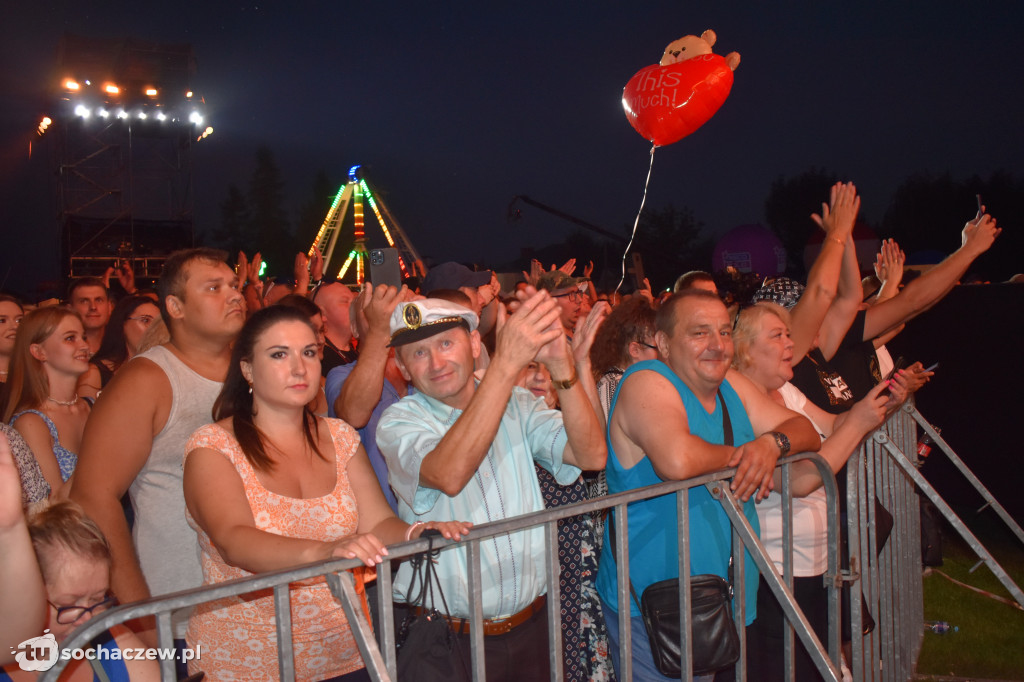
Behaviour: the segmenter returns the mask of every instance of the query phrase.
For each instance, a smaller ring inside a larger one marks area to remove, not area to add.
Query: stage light
[[[84,119],[90,117],[90,110],[85,106],[80,104],[75,107],[74,111],[75,115],[80,117]]]
[[[42,125],[45,127],[49,126],[52,122],[52,119],[47,116],[42,118]]]
[[[110,113],[109,111],[101,107],[96,110],[97,115],[105,119],[109,117]]]
[[[76,91],[80,90],[80,86],[78,82],[77,82],[72,79],[68,79],[64,81],[64,86],[67,90]]]
[[[128,113],[122,109],[117,110],[117,118],[120,119],[127,119],[128,117]]]
[[[143,120],[147,119],[147,115],[145,112],[141,112],[141,110],[138,114],[138,118],[142,120]]]
[[[203,118],[198,112],[194,111],[189,115],[189,121],[197,125],[201,125],[203,122]]]
[[[116,95],[120,93],[120,89],[117,85],[108,83],[104,87],[104,91],[110,94]]]
[[[160,112],[158,112],[156,116],[156,118],[160,121],[165,121],[167,117],[164,113]]]
[[[214,131],[213,127],[207,127],[204,132],[204,134],[209,135],[213,133]]]
[[[90,80],[85,80],[85,84],[88,86],[91,86],[92,84]]]
[[[192,92],[191,90],[186,92],[185,96],[187,99],[191,99],[193,96],[193,90]]]
[[[157,96],[158,92],[156,88],[154,88],[150,87],[150,88],[145,89],[145,95],[153,97]]]

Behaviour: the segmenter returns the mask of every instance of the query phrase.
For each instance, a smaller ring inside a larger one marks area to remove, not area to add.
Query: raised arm
[[[575,378],[573,385],[567,388],[556,388],[567,438],[567,442],[563,454],[563,461],[585,470],[598,470],[604,468],[607,456],[607,448],[604,435],[603,420],[597,413],[603,414],[597,397],[596,388],[589,366],[589,341],[582,341],[581,346],[586,346],[586,352],[581,348],[582,369],[578,364],[560,327],[560,323],[557,319],[553,324],[558,335],[539,350],[536,359],[547,367],[554,382],[569,380]],[[599,311],[596,315],[589,315],[580,332],[591,340],[602,315]]]
[[[829,204],[822,204],[822,215],[812,214],[812,218],[825,232],[822,249],[808,273],[807,286],[799,301],[791,312],[792,326],[791,331],[794,344],[793,364],[798,363],[811,348],[826,315],[836,296],[846,243],[850,236],[859,211],[860,201],[853,183],[838,183],[831,188]]]
[[[899,286],[904,275],[905,254],[893,238],[883,241],[874,266],[875,273],[881,285],[873,301],[873,305],[892,298],[899,292]]]
[[[344,383],[334,403],[335,414],[355,428],[362,428],[367,424],[382,394],[386,364],[388,359],[389,323],[390,317],[397,304],[409,291],[403,286],[401,290],[383,285],[376,287],[367,282],[364,289],[359,295],[358,302],[366,316],[368,328],[360,346],[359,359]]]
[[[996,227],[996,220],[988,214],[982,214],[966,224],[962,232],[962,246],[936,266],[911,282],[895,297],[872,307],[866,312],[864,340],[869,340],[911,319],[946,295],[963,275],[974,260],[990,248],[1002,230]]]
[[[70,495],[99,526],[109,542],[112,556],[111,588],[122,602],[135,601],[149,597],[149,589],[142,573],[120,501],[148,459],[154,435],[161,431],[169,414],[171,402],[171,388],[165,374],[155,364],[144,358],[136,358],[121,368],[96,402],[86,426]]]
[[[4,576],[5,586],[0,591],[0,641],[10,644],[0,647],[0,666],[13,661],[12,649],[16,643],[41,635],[46,617],[46,592],[26,524],[21,505],[21,488],[20,479],[7,438],[0,433],[0,575]]]
[[[449,496],[456,496],[471,479],[486,455],[496,434],[513,388],[521,371],[534,357],[543,345],[563,335],[559,322],[559,305],[545,292],[537,292],[526,299],[508,319],[497,336],[495,353],[487,370],[467,407],[433,449],[422,460],[419,477],[421,486],[437,489]],[[470,342],[480,345],[479,335],[473,333]]]

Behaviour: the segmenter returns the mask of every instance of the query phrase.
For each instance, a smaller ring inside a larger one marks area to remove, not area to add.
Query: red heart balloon
[[[667,66],[657,64],[646,67],[635,74],[623,89],[622,104],[628,121],[637,132],[656,146],[672,144],[695,131],[715,114],[729,95],[733,81],[733,73],[721,55],[706,54]]]

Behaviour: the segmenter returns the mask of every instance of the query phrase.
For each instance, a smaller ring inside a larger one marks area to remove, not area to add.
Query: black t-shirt
[[[330,342],[330,340],[326,340],[324,348],[324,356],[322,362],[322,376],[326,378],[329,371],[335,367],[352,363],[359,357],[356,349],[346,350],[339,349]]]
[[[819,349],[811,350],[804,359],[794,367],[794,376],[792,383],[803,392],[812,403],[831,414],[838,414],[851,408],[855,402],[864,397],[880,380],[877,357],[871,341],[863,341],[865,318],[866,311],[859,311],[832,359],[826,360]]]

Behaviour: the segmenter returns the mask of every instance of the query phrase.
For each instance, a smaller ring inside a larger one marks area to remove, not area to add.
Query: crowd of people
[[[903,287],[903,253],[885,241],[874,266],[876,282],[862,281],[851,232],[861,203],[852,183],[838,183],[815,218],[825,238],[805,284],[782,278],[764,282],[752,300],[726,305],[708,273],[685,273],[670,292],[598,293],[588,268],[534,266],[511,291],[502,291],[495,273],[444,262],[401,287],[364,283],[359,290],[323,280],[320,256],[295,258],[296,283],[268,285],[259,278],[260,255],[229,265],[221,252],[199,247],[170,255],[154,291],[138,291],[129,267],[73,283],[65,305],[28,309],[14,297],[0,296],[0,378],[4,379],[0,444],[0,561],[8,578],[0,598],[0,631],[11,646],[49,630],[58,640],[108,606],[335,557],[359,559],[366,567],[353,573],[365,607],[380,601],[372,569],[388,560],[388,548],[432,529],[456,541],[481,524],[735,466],[731,487],[780,571],[784,560],[778,457],[817,450],[838,474],[862,440],[932,375],[918,363],[896,368],[883,345],[908,321],[944,296],[1001,231],[983,210],[964,226],[961,249]],[[471,595],[465,548],[446,549],[435,561],[458,664],[470,668],[469,618],[480,603],[488,680],[548,679],[548,585],[543,527],[490,537],[480,545],[482,585]],[[608,548],[614,519],[586,513],[558,522],[562,673],[570,680],[613,680],[619,669],[618,559]],[[176,645],[205,652],[180,672],[216,680],[276,678],[278,659],[273,597],[260,591],[174,614]],[[296,679],[368,679],[345,614],[322,578],[290,586]],[[818,469],[803,463],[792,467],[794,594],[820,638],[826,635],[824,495]],[[678,523],[674,496],[632,503],[628,523],[630,578],[636,591],[678,575]],[[747,663],[765,680],[783,679],[781,611],[746,555]],[[729,575],[732,530],[720,503],[701,487],[689,493],[691,574]],[[629,606],[634,678],[664,679],[655,666],[638,604]],[[402,562],[393,581],[397,623],[441,602],[416,603],[411,565]],[[109,632],[96,647],[156,646],[151,622]],[[109,672],[111,679],[149,679],[156,669],[140,663]],[[818,679],[808,656],[798,656],[797,679]],[[114,303],[108,280],[115,275],[124,294]],[[24,674],[6,657],[11,678]]]

